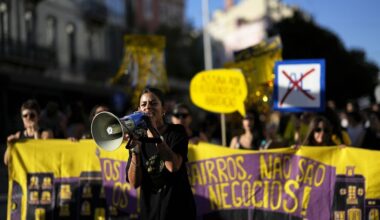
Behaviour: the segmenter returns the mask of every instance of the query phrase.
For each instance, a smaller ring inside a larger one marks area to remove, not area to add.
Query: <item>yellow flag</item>
[[[133,93],[133,103],[137,104],[138,100],[138,96],[142,89],[147,86],[151,86],[159,88],[164,91],[168,90],[168,83],[166,71],[164,64],[164,60],[165,38],[162,36],[156,36],[148,35],[150,36],[134,35],[126,35],[124,38],[125,46],[124,57],[117,73],[111,80],[112,84],[123,82],[127,92]],[[123,78],[125,78],[125,83],[123,79]]]
[[[281,40],[279,36],[275,36],[256,45],[243,50],[239,51],[234,54],[235,58],[235,61],[230,63],[226,63],[224,67],[231,68],[238,68],[242,70],[245,76],[247,82],[248,90],[248,94],[247,101],[248,105],[253,104],[268,103],[270,97],[272,93],[274,74],[273,70],[276,62],[282,60],[282,49]]]

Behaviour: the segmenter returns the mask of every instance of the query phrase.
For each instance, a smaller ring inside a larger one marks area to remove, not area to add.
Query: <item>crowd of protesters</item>
[[[366,108],[361,108],[355,101],[348,101],[344,109],[337,109],[333,101],[327,103],[325,111],[316,113],[305,112],[301,113],[287,113],[271,112],[263,114],[249,108],[245,117],[234,115],[227,119],[227,145],[232,148],[239,149],[252,149],[257,150],[304,145],[311,146],[350,146],[376,150],[380,150],[380,109],[379,104],[373,104]],[[50,138],[76,140],[91,138],[90,126],[93,116],[102,111],[112,111],[112,107],[100,103],[87,112],[84,108],[82,102],[75,102],[61,109],[58,103],[53,101],[48,103],[41,109],[37,100],[31,99],[25,101],[21,106],[19,113],[24,125],[7,137],[8,144],[21,139],[45,139]],[[171,107],[166,106],[166,119],[168,123],[179,124],[183,125],[192,144],[204,142],[221,145],[220,118],[218,114],[206,113],[201,120],[194,115],[192,110],[198,109],[194,106],[178,102]]]
[[[380,150],[380,117],[379,104],[373,104],[367,108],[360,108],[357,103],[351,101],[346,104],[345,109],[340,110],[336,109],[335,105],[328,105],[323,112],[315,113],[306,112],[302,113],[284,113],[272,112],[267,115],[257,117],[251,124],[252,141],[251,147],[254,149],[264,149],[291,146],[349,146],[375,150]],[[246,134],[246,122],[251,117],[248,115],[242,123]],[[244,134],[238,137],[244,137]],[[231,144],[235,141],[233,138]],[[262,144],[257,145],[258,142]]]

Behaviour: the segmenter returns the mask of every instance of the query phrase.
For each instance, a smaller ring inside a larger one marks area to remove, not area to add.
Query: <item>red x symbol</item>
[[[292,85],[287,91],[283,97],[280,103],[281,106],[287,97],[292,91],[296,86],[299,90],[306,96],[310,99],[313,100],[316,98],[312,96],[300,87],[299,83],[307,76],[311,74],[315,69],[314,68],[308,71],[303,75],[302,75],[300,79],[296,80],[296,81],[291,78],[285,71],[282,71],[282,72],[289,80],[292,84]]]

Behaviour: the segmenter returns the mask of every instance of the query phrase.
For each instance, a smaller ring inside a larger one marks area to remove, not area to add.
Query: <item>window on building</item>
[[[87,44],[88,50],[88,54],[90,59],[93,59],[94,57],[94,35],[93,31],[89,31],[88,34]]]
[[[71,68],[75,68],[76,66],[77,61],[76,54],[76,29],[74,24],[70,23],[66,25],[66,33],[68,41],[68,49],[69,63]]]
[[[34,33],[35,29],[34,24],[34,16],[32,11],[30,10],[26,10],[24,14],[25,27],[26,35],[26,41],[28,46],[32,44],[33,44],[34,38]]]
[[[9,31],[8,20],[8,6],[6,2],[2,1],[0,1],[0,41],[2,42],[7,39]]]
[[[56,18],[52,16],[48,16],[46,20],[46,46],[49,48],[54,50],[57,49],[57,23]]]

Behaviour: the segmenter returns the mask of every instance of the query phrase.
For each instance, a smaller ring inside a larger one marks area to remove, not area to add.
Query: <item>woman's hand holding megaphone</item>
[[[141,152],[141,146],[142,144],[140,140],[136,137],[127,133],[126,133],[124,137],[124,140],[128,140],[126,147],[128,149],[132,149],[137,153]]]

